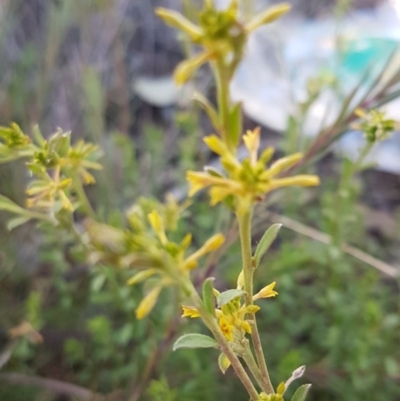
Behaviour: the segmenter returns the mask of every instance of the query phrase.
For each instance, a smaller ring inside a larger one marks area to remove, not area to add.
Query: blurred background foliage
[[[156,91],[144,77],[165,77],[191,48],[152,14],[155,6],[180,8],[178,0],[137,1],[127,0],[3,0],[0,4],[0,125],[15,121],[28,132],[38,122],[43,132],[52,133],[58,126],[71,131],[73,140],[83,137],[100,145],[106,151],[101,163],[106,167],[97,177],[98,184],[89,190],[90,198],[107,223],[118,225],[123,211],[144,195],[162,199],[169,191],[182,198],[185,170],[211,161],[199,138],[211,130],[202,113],[182,95],[179,102],[172,101],[168,82],[159,81]],[[274,383],[284,380],[298,365],[307,364],[307,380],[313,383],[309,401],[363,400],[386,401],[400,398],[400,311],[399,280],[394,272],[399,271],[399,225],[400,183],[397,176],[366,169],[361,172],[349,161],[328,153],[311,167],[323,178],[323,186],[311,193],[292,189],[270,205],[260,205],[254,219],[255,243],[271,222],[282,222],[285,228],[258,272],[259,285],[276,280],[279,296],[260,312],[260,327]],[[90,267],[80,260],[69,238],[54,237],[53,233],[39,232],[32,224],[9,232],[5,229],[6,214],[0,214],[0,400],[36,401],[76,399],[176,401],[185,400],[245,399],[246,395],[230,371],[222,378],[212,351],[170,352],[172,343],[179,333],[187,332],[197,322],[180,320],[179,301],[173,291],[163,294],[166,302],[160,302],[149,318],[139,322],[133,317],[142,289],[125,286],[125,277],[110,266]],[[240,268],[236,229],[228,212],[221,207],[210,209],[205,198],[201,198],[189,208],[183,233],[194,230],[198,244],[220,229],[228,234],[229,250],[223,258],[210,258],[197,273],[199,280],[214,275],[221,290],[234,284]],[[27,178],[20,162],[0,167],[0,192],[21,204]],[[332,12],[335,1],[294,1],[295,10],[307,16]],[[281,152],[296,147],[292,121],[286,136],[263,129],[264,138]],[[42,344],[25,337],[15,341],[8,340],[8,331],[23,321],[28,321],[43,338]],[[196,84],[213,96],[209,75],[206,71]],[[189,16],[197,1],[182,1]],[[375,2],[357,1],[352,6],[373,6]],[[255,127],[255,123],[246,118],[245,127]],[[150,102],[145,100],[148,93],[157,97]]]

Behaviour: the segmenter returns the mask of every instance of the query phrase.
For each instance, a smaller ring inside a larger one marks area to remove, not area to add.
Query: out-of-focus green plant
[[[134,401],[147,396],[155,400],[188,398],[188,389],[171,390],[165,379],[152,380],[170,341],[178,335],[177,305],[182,305],[184,317],[198,318],[190,322],[197,328],[197,319],[207,327],[213,337],[198,333],[186,334],[176,340],[173,348],[216,348],[220,354],[214,358],[223,374],[231,367],[253,401],[281,401],[289,397],[288,387],[305,372],[301,356],[310,357],[302,345],[291,350],[290,333],[302,334],[305,327],[313,329],[308,311],[299,317],[297,300],[305,299],[338,322],[326,336],[312,342],[318,347],[335,348],[329,357],[338,365],[352,349],[340,340],[346,336],[340,329],[341,317],[336,314],[340,304],[341,286],[354,290],[350,285],[353,276],[342,274],[347,265],[340,252],[344,236],[342,213],[347,207],[342,199],[326,208],[335,213],[328,232],[334,238],[320,260],[334,280],[326,299],[320,296],[326,287],[317,292],[300,290],[295,285],[296,272],[276,281],[283,273],[273,269],[268,272],[275,275],[268,282],[261,273],[262,259],[276,238],[281,225],[275,224],[265,231],[254,251],[252,245],[252,218],[256,204],[273,203],[271,192],[282,187],[319,185],[319,179],[315,175],[291,173],[305,160],[299,152],[273,161],[273,148],[261,149],[260,130],[256,129],[243,133],[241,105],[230,100],[229,85],[243,54],[248,37],[258,27],[274,21],[289,10],[287,3],[272,7],[252,20],[241,21],[238,1],[233,0],[225,10],[217,9],[211,0],[206,0],[195,24],[176,12],[160,8],[155,12],[170,25],[181,30],[201,52],[178,65],[174,76],[178,84],[186,83],[203,64],[209,63],[214,74],[217,91],[217,108],[201,93],[195,93],[195,99],[206,112],[216,132],[204,138],[206,146],[219,157],[221,168],[205,167],[203,171],[195,171],[193,155],[184,161],[190,197],[206,188],[209,192],[212,206],[232,215],[239,232],[241,261],[221,262],[221,257],[236,256],[235,251],[226,251],[233,239],[213,221],[216,213],[200,200],[191,201],[201,216],[186,220],[190,201],[180,202],[169,195],[163,203],[151,198],[139,197],[133,186],[147,179],[145,193],[152,192],[153,183],[164,166],[162,161],[142,175],[127,137],[115,136],[116,144],[110,148],[123,158],[122,167],[137,171],[123,173],[121,204],[103,207],[101,199],[90,200],[88,187],[96,183],[102,164],[108,169],[113,167],[112,158],[107,155],[103,158],[98,146],[81,140],[71,144],[70,133],[59,130],[46,140],[36,127],[33,131],[33,140],[15,124],[0,128],[0,162],[25,161],[29,176],[25,202],[22,206],[1,195],[0,209],[16,215],[7,226],[12,229],[28,222],[37,225],[48,249],[43,259],[57,268],[52,289],[56,293],[46,313],[52,318],[62,314],[65,325],[84,326],[90,339],[81,339],[78,332],[63,342],[62,351],[69,366],[79,369],[79,379],[85,383],[95,383],[100,392],[110,392],[117,387],[125,387],[127,399]],[[39,311],[43,299],[34,291],[26,303],[25,322],[8,332],[11,342],[18,337],[25,338],[17,353],[23,360],[31,357],[32,351],[26,339],[42,340],[36,330],[41,328],[44,320]],[[397,327],[398,322],[380,317],[375,304],[370,302],[361,307],[359,303],[346,316],[347,328],[356,316],[366,312],[359,328]],[[394,125],[377,112],[361,113],[361,126],[370,142],[381,139]],[[209,356],[205,353],[183,361],[196,370],[197,392],[206,395],[211,394],[209,383],[213,378]],[[340,133],[351,113],[346,103],[336,123],[307,150],[310,157],[323,148]],[[306,252],[288,244],[278,261],[285,269],[306,265],[311,258]],[[200,265],[226,273],[230,289],[220,292],[218,280],[198,274]],[[161,159],[160,130],[148,129],[147,150],[154,158]],[[343,172],[343,182],[338,191],[339,198],[346,192],[360,166],[358,161]],[[366,349],[357,349],[346,365],[349,371],[366,366]],[[264,337],[258,327],[265,310],[270,318],[265,335],[275,337],[276,342],[263,349]],[[320,92],[321,81],[309,86],[310,101],[302,105],[304,114]],[[82,266],[83,274],[71,282],[67,260]],[[291,401],[304,401],[310,386],[306,384],[295,390]],[[262,299],[277,297],[276,282],[283,303],[270,303],[262,308]],[[204,238],[196,232],[202,225],[218,233]],[[396,370],[396,361],[388,357],[383,364],[392,375]],[[358,296],[365,298],[374,291],[371,285],[359,289]],[[242,142],[248,154],[240,159],[237,151]],[[269,371],[264,353],[265,348],[275,368]],[[362,373],[352,376],[355,390]],[[103,128],[94,121],[88,121],[96,131]],[[181,119],[184,130],[194,130]],[[101,117],[103,106],[98,104],[96,110]],[[326,320],[322,319],[317,329],[322,330]],[[384,349],[382,342],[373,349]],[[287,309],[283,314],[280,305]]]
[[[273,7],[246,24],[240,22],[237,1],[232,1],[227,10],[219,10],[208,0],[199,16],[199,26],[193,24],[181,15],[169,10],[157,9],[157,14],[170,24],[180,29],[203,48],[203,52],[178,66],[174,77],[179,85],[183,83],[205,62],[210,62],[215,73],[218,97],[218,112],[199,94],[198,99],[209,115],[218,134],[204,139],[208,147],[219,155],[225,172],[208,168],[203,172],[187,171],[187,178],[190,184],[190,197],[203,188],[209,188],[212,206],[222,201],[235,213],[239,225],[242,253],[242,268],[238,276],[237,288],[220,293],[214,288],[211,278],[204,281],[202,298],[198,293],[192,282],[190,273],[204,256],[219,249],[225,241],[224,235],[216,234],[195,250],[190,250],[193,235],[189,232],[182,239],[172,237],[185,207],[170,197],[164,205],[145,200],[139,202],[126,212],[126,227],[121,229],[102,222],[87,197],[84,186],[95,183],[95,179],[89,170],[98,170],[102,167],[98,162],[99,154],[96,146],[80,141],[72,146],[70,142],[70,134],[58,131],[46,141],[37,128],[34,132],[35,142],[31,141],[16,124],[1,129],[3,162],[21,158],[27,159],[27,166],[33,177],[26,191],[27,197],[26,206],[22,207],[3,197],[0,207],[17,215],[8,226],[13,228],[34,218],[72,234],[91,265],[100,264],[129,271],[133,268],[138,271],[127,281],[130,285],[145,282],[146,294],[136,309],[136,315],[140,320],[151,312],[163,289],[175,286],[191,306],[184,306],[184,316],[200,317],[213,335],[215,339],[201,334],[190,334],[177,339],[174,348],[219,348],[221,352],[218,362],[223,373],[232,366],[252,400],[281,400],[291,381],[303,374],[298,370],[291,379],[275,388],[271,383],[254,314],[261,308],[253,304],[257,299],[277,296],[274,282],[253,295],[253,274],[264,254],[277,234],[280,226],[273,226],[266,233],[253,256],[251,244],[251,219],[255,203],[262,201],[270,191],[287,186],[312,186],[320,183],[316,176],[301,175],[287,178],[279,178],[279,174],[297,163],[301,158],[300,153],[281,159],[266,167],[273,155],[273,149],[267,148],[258,156],[260,145],[260,131],[256,129],[244,135],[243,140],[248,152],[248,158],[240,161],[236,154],[242,132],[240,104],[230,104],[229,83],[243,55],[243,51],[248,35],[257,28],[275,20],[291,8],[285,4]],[[90,320],[89,329],[103,340],[109,338],[111,333],[108,321],[100,317]],[[77,228],[73,214],[76,210],[87,216],[83,231]],[[78,358],[82,354],[71,341],[68,346],[71,354]],[[299,389],[294,399],[304,399],[308,389],[308,385]]]

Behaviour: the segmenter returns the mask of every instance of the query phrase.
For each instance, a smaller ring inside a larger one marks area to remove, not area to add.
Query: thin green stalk
[[[251,233],[251,227],[252,207],[248,212],[242,215],[238,215],[238,219],[240,236],[242,253],[242,260],[244,275],[244,289],[246,292],[245,300],[246,302],[246,306],[253,304],[253,282],[254,268],[252,262]],[[249,315],[252,322],[252,339],[258,365],[261,372],[262,386],[263,391],[269,394],[273,394],[274,390],[270,379],[258,330],[255,314],[254,313]]]
[[[253,355],[253,353],[251,349],[247,340],[244,346],[244,350],[243,359],[248,367],[254,378],[257,382],[260,387],[262,388],[263,386],[261,373],[256,361]]]
[[[87,196],[80,179],[79,178],[76,174],[72,176],[72,184],[80,202],[80,204],[85,213],[91,218],[95,220],[96,220],[96,213],[93,208]]]
[[[229,360],[232,366],[232,367],[246,389],[252,401],[257,401],[259,398],[258,393],[252,382],[240,361],[238,357],[232,349],[229,343],[221,331],[215,319],[207,310],[192,284],[190,282],[190,293],[193,303],[199,312],[204,323],[213,334],[221,350]]]

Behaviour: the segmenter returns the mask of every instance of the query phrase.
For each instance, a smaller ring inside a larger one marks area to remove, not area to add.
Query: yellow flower
[[[47,179],[38,179],[31,182],[26,192],[29,197],[27,200],[27,207],[30,208],[36,207],[40,209],[51,209],[57,201],[60,201],[62,208],[71,212],[74,211],[73,205],[66,194],[64,190],[71,186],[72,180],[65,178],[64,179],[60,178],[60,171],[57,167],[53,179],[47,176]]]
[[[268,285],[262,289],[256,294],[253,297],[253,301],[255,301],[261,298],[267,298],[274,297],[279,294],[274,289],[276,282],[272,282],[272,283]]]
[[[139,204],[129,210],[129,222],[135,233],[123,232],[122,244],[121,255],[117,255],[122,266],[129,267],[133,266],[140,270],[126,282],[131,286],[145,281],[151,278],[153,289],[144,298],[135,312],[140,320],[151,311],[157,300],[161,289],[168,286],[181,286],[184,279],[189,276],[190,271],[197,266],[200,258],[207,254],[215,251],[220,248],[225,241],[224,235],[217,234],[208,239],[200,248],[187,255],[187,250],[191,244],[192,234],[188,234],[179,242],[173,242],[168,238],[167,223],[173,227],[177,225],[173,222],[176,218],[159,207],[148,213],[150,204],[146,203],[144,208]],[[198,312],[193,308],[185,306],[183,316],[198,317]],[[177,204],[172,210],[177,213]],[[152,208],[155,203],[151,203]]]
[[[219,319],[219,326],[222,332],[227,339],[228,341],[233,342],[234,338],[233,333],[234,335],[235,326],[227,321],[224,316],[221,316]]]
[[[200,315],[197,309],[193,307],[189,306],[182,306],[183,313],[182,316],[183,317],[197,318],[201,316]]]
[[[243,138],[245,145],[248,150],[249,157],[240,162],[220,139],[214,135],[204,138],[205,143],[221,157],[221,163],[225,169],[227,175],[207,169],[203,172],[188,171],[186,177],[189,183],[189,197],[201,190],[208,187],[212,206],[232,196],[236,199],[236,211],[246,210],[252,203],[262,200],[266,193],[281,187],[292,186],[314,186],[319,184],[319,178],[314,175],[300,175],[281,178],[276,176],[292,167],[301,160],[302,155],[298,153],[279,159],[267,169],[266,165],[273,156],[273,148],[266,148],[258,158],[258,152],[260,144],[260,129],[246,132]]]
[[[246,318],[246,314],[253,314],[259,311],[261,309],[256,305],[248,305],[250,306],[241,305],[239,299],[234,299],[221,307],[220,309],[215,309],[215,315],[219,326],[223,334],[229,342],[241,341],[246,333],[250,334],[252,330],[250,325]],[[182,306],[183,313],[181,317],[197,318],[201,316],[195,307],[189,306]],[[215,289],[214,295],[217,297],[221,294]]]
[[[97,161],[101,155],[101,151],[97,145],[91,143],[87,143],[80,139],[74,146],[69,148],[67,155],[61,159],[60,164],[64,167],[68,169],[74,170],[81,178],[84,185],[88,185],[96,183],[94,176],[87,170],[101,170],[102,166]]]
[[[203,246],[184,260],[183,265],[183,271],[191,270],[196,267],[199,259],[206,254],[214,251],[220,248],[225,241],[225,238],[223,234],[216,234],[205,242]]]

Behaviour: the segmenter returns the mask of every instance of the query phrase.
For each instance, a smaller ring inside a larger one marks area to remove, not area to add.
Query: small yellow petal
[[[180,241],[179,247],[184,251],[191,245],[192,239],[192,235],[193,234],[189,233],[188,234],[187,233],[181,242]]]
[[[157,269],[146,269],[148,270],[141,271],[137,273],[128,280],[127,283],[129,285],[134,285],[143,281],[152,276],[158,272]]]
[[[210,59],[210,53],[207,52],[203,52],[198,55],[190,59],[182,61],[183,62],[179,63],[174,72],[174,79],[177,85],[181,85],[187,82],[194,74],[199,67]]]
[[[253,31],[261,26],[272,22],[276,20],[288,12],[291,8],[290,4],[286,3],[282,3],[274,6],[269,7],[269,8],[260,14],[255,17],[252,21],[250,21],[246,28],[249,32]]]
[[[188,196],[190,197],[192,196],[200,190],[207,187],[207,186],[211,185],[212,181],[210,175],[206,173],[191,171],[190,170],[186,172],[186,178],[189,183],[190,187]]]
[[[257,160],[257,154],[260,144],[260,129],[259,127],[251,131],[249,130],[243,137],[243,138],[245,145],[249,152],[251,165],[255,165]]]
[[[288,169],[293,166],[304,157],[301,153],[296,153],[289,156],[279,159],[271,165],[269,169],[268,170],[268,174],[270,178],[271,178],[277,175],[281,172]]]
[[[161,7],[157,7],[155,11],[157,16],[164,20],[164,22],[173,27],[181,30],[190,36],[191,39],[195,41],[199,39],[202,35],[202,29],[195,25],[181,14],[175,11],[167,9]]]
[[[211,135],[211,136],[204,137],[203,140],[210,149],[215,153],[221,156],[229,152],[228,148],[225,144],[220,138],[215,135]]]
[[[267,298],[274,297],[279,294],[274,290],[276,283],[277,282],[272,282],[272,283],[268,285],[262,289],[255,295],[253,297],[253,301],[257,300],[261,298]]]
[[[184,306],[183,304],[182,308],[183,312],[182,317],[199,318],[200,316],[200,315],[197,309],[193,307],[189,306]]]
[[[165,232],[164,225],[161,217],[157,211],[153,210],[152,212],[148,214],[148,219],[155,233],[156,233],[162,244],[166,244],[167,242],[167,238]]]
[[[204,253],[207,253],[212,252],[218,249],[222,246],[225,241],[225,236],[220,233],[215,235],[206,241],[202,248]]]
[[[312,175],[300,175],[296,176],[278,179],[273,179],[268,185],[268,191],[282,187],[293,186],[301,186],[305,187],[312,186],[316,186],[320,184],[320,180],[318,176]]]
[[[242,329],[247,333],[251,334],[252,330],[250,324],[246,321],[242,321],[241,326]]]
[[[260,309],[260,307],[256,305],[250,305],[244,308],[244,310],[245,313],[253,313],[253,314],[258,312]]]
[[[277,390],[277,394],[283,395],[285,391],[285,382],[282,382],[278,385]]]
[[[185,260],[183,270],[191,270],[197,267],[197,260],[206,254],[214,251],[218,249],[225,242],[225,238],[223,234],[216,234],[208,240],[205,243],[202,247],[192,254]]]
[[[148,314],[149,314],[155,305],[162,288],[160,287],[155,287],[143,298],[138,307],[136,310],[136,315],[137,319],[141,319],[143,318]]]

